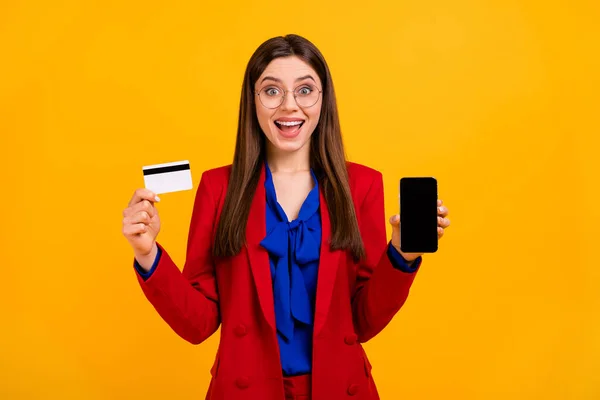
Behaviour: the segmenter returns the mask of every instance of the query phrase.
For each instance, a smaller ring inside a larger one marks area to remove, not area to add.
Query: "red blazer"
[[[237,256],[216,260],[211,256],[211,246],[224,202],[230,171],[229,166],[204,172],[196,193],[187,246],[187,257],[182,273],[164,248],[159,244],[163,254],[154,273],[145,282],[138,274],[138,279],[145,295],[161,316],[179,336],[194,344],[202,343],[221,326],[220,343],[211,372],[212,378],[206,399],[282,400],[284,396],[282,372],[276,332],[273,295],[268,253],[259,244],[266,234],[264,173],[263,169],[252,203],[247,226],[247,244]],[[314,321],[312,379],[312,400],[362,399],[371,400],[379,398],[371,373],[371,366],[361,344],[372,338],[387,325],[406,300],[415,275],[394,269],[387,256],[386,216],[384,210],[383,182],[381,173],[359,164],[347,163],[351,190],[367,258],[357,265],[347,251],[330,251],[328,243],[331,231],[328,209],[322,192],[320,197],[322,236]]]

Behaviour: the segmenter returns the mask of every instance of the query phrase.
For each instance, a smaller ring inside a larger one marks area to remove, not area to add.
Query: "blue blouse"
[[[297,375],[311,372],[313,319],[315,302],[318,267],[320,255],[321,231],[321,219],[319,211],[319,192],[318,183],[313,171],[310,171],[315,185],[300,208],[298,218],[290,222],[284,210],[278,203],[270,169],[266,164],[265,188],[266,192],[266,236],[260,243],[269,253],[271,273],[272,277],[276,324],[282,367],[284,375]]]

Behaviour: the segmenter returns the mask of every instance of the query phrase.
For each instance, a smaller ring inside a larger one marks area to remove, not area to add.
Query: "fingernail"
[[[155,196],[155,200],[156,202],[160,202],[160,198],[157,196]]]

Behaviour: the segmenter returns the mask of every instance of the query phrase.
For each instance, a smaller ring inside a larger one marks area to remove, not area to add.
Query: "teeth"
[[[301,124],[304,121],[292,121],[288,122],[280,121],[276,121],[276,123],[281,125],[288,126],[293,126]]]

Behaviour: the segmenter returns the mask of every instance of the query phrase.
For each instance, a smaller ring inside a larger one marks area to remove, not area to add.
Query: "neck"
[[[267,146],[267,153],[266,155],[270,170],[274,173],[279,172],[291,173],[310,170],[310,156],[309,154],[310,146],[307,145],[302,148],[294,152],[283,152],[273,148],[272,146]]]

